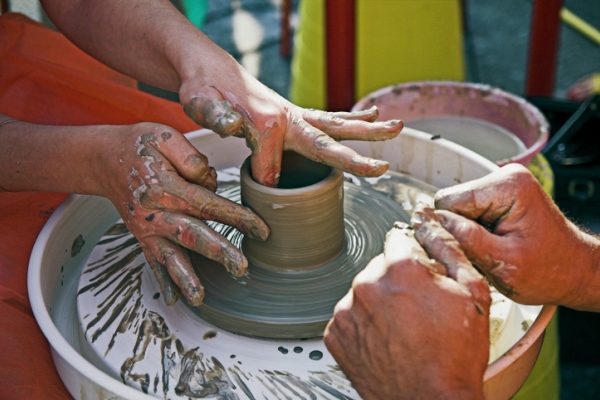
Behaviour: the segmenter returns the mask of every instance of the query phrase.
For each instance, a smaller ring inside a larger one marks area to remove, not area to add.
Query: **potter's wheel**
[[[102,236],[120,219],[109,200],[94,196],[71,196],[53,215],[42,230],[32,251],[28,272],[28,284],[30,300],[35,317],[48,340],[56,369],[72,396],[79,400],[178,398],[300,399],[305,398],[334,399],[359,397],[345,378],[320,339],[296,340],[268,340],[246,337],[228,332],[202,320],[180,301],[173,307],[165,307],[161,298],[153,299],[161,291],[139,253],[120,269],[116,263],[131,252],[130,234],[114,231],[111,245]],[[487,399],[508,398],[514,394],[532,367],[541,345],[544,330],[554,311],[554,307],[522,306],[492,293],[490,343],[491,359],[484,378]],[[497,169],[496,165],[480,156],[443,139],[433,140],[432,135],[405,128],[402,135],[384,143],[351,141],[346,144],[361,154],[390,162],[391,168],[441,188],[477,178]],[[187,135],[191,143],[202,151],[220,171],[239,164],[249,152],[244,142],[236,138],[224,138],[204,129]],[[378,190],[407,209],[415,198],[426,197],[409,182],[396,187],[385,177],[378,180],[352,181],[358,185]],[[92,280],[102,268],[111,275],[104,289],[77,295],[82,279]],[[78,315],[78,304],[85,296],[92,305],[93,315]],[[122,281],[138,287],[137,292],[123,290],[115,296],[110,295]],[[114,248],[105,254],[97,253],[99,245]]]
[[[344,189],[344,220],[346,243],[340,255],[318,268],[296,271],[281,271],[257,267],[250,262],[247,278],[233,279],[220,265],[194,254],[193,261],[198,275],[206,290],[206,296],[203,306],[193,310],[203,318],[224,329],[245,335],[272,338],[300,339],[321,336],[336,304],[347,292],[355,275],[373,258],[382,252],[385,234],[391,227],[392,221],[408,221],[409,217],[399,204],[375,190],[360,187],[347,182]],[[242,235],[237,230],[215,223],[214,229],[228,238],[231,242],[241,248]],[[221,195],[235,201],[240,201],[239,185],[223,190]]]
[[[208,397],[217,394],[231,399],[236,388],[252,398],[258,393],[275,390],[281,385],[295,388],[310,397],[318,394],[327,398],[355,398],[354,392],[319,339],[305,339],[321,335],[336,303],[350,288],[352,279],[371,259],[382,251],[385,234],[396,220],[407,221],[409,212],[417,201],[430,202],[434,188],[401,174],[393,173],[378,179],[365,179],[348,176],[344,184],[345,202],[346,245],[341,255],[317,269],[290,274],[251,269],[247,277],[235,280],[220,266],[195,256],[194,261],[207,294],[204,306],[193,310],[181,301],[170,307],[163,304],[158,286],[136,240],[119,221],[109,229],[91,252],[80,278],[77,301],[84,355],[106,372],[145,392],[165,396]],[[219,194],[235,201],[239,200],[239,169],[231,168],[219,172]],[[239,246],[242,238],[238,231],[214,222],[213,227]],[[232,333],[228,331],[254,336],[276,336],[278,340],[257,339]]]

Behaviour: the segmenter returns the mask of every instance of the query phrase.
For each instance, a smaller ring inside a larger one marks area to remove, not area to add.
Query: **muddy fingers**
[[[166,239],[158,237],[155,237],[148,240],[153,251],[154,256],[160,266],[164,266],[173,282],[177,285],[190,305],[195,306],[199,306],[202,302],[204,298],[204,289],[195,273],[190,261],[189,257],[185,249]],[[162,275],[163,271],[159,268],[158,272]],[[157,270],[153,268],[156,276]],[[162,281],[167,282],[164,278]]]
[[[150,244],[148,242],[144,251],[147,261],[154,274],[156,280],[160,287],[164,302],[169,306],[175,304],[179,298],[181,293],[180,289],[170,276],[167,267],[162,263],[158,261],[154,254],[159,254],[158,244],[156,243]]]

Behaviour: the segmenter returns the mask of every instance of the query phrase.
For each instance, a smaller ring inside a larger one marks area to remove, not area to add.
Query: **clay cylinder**
[[[278,188],[266,187],[253,180],[250,167],[250,160],[246,159],[241,168],[241,203],[252,209],[261,216],[270,228],[271,232],[269,238],[264,242],[245,237],[241,248],[251,264],[258,267],[285,272],[290,272],[314,269],[332,260],[340,254],[345,245],[344,213],[343,206],[343,173],[336,169],[310,160],[293,152],[283,152],[282,167]]]

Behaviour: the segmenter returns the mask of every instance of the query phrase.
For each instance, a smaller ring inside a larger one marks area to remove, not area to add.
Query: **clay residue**
[[[82,235],[80,233],[75,239],[72,244],[71,251],[71,257],[74,257],[79,254],[85,243],[85,241]]]

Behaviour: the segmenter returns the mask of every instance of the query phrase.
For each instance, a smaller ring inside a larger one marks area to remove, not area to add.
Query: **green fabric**
[[[202,30],[205,19],[208,9],[208,4],[207,0],[181,0],[184,10],[186,16],[198,29]]]

